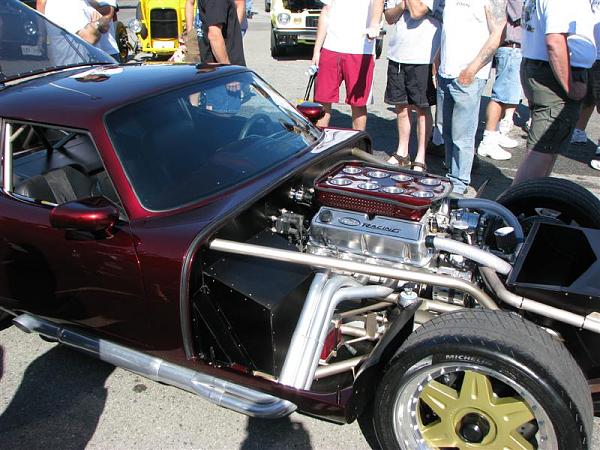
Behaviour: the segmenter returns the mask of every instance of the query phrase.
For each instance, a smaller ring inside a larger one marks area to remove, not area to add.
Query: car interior
[[[44,204],[60,204],[75,200],[99,196],[104,196],[120,207],[120,201],[95,147],[87,134],[35,125],[24,125],[15,125],[13,136],[13,193]]]

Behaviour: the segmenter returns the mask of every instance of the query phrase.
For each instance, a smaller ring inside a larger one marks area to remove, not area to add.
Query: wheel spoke
[[[446,423],[442,420],[426,426],[421,426],[420,430],[423,438],[427,443],[428,445],[438,447],[456,447],[459,443],[452,429],[452,425]]]
[[[475,406],[480,408],[486,412],[493,403],[493,392],[490,380],[486,375],[472,371],[466,369],[460,393],[460,401],[463,406]]]
[[[419,399],[428,405],[442,420],[447,417],[448,411],[454,407],[458,401],[458,393],[453,389],[439,382],[432,380],[425,386],[420,395]]]
[[[515,431],[510,433],[502,444],[502,449],[513,450],[534,450],[533,445],[529,442],[521,435]]]
[[[495,405],[493,408],[493,413],[499,425],[508,432],[512,432],[522,425],[534,419],[534,415],[526,403],[522,400],[517,399],[513,397],[498,398]]]

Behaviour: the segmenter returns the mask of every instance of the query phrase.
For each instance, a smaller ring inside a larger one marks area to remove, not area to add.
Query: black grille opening
[[[307,16],[306,19],[306,27],[317,27],[318,25],[319,16]]]
[[[178,23],[176,10],[172,9],[153,9],[150,14],[150,31],[152,38],[159,39],[174,39],[178,38]]]

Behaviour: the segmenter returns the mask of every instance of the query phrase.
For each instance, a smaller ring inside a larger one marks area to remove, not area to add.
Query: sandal
[[[395,165],[401,167],[409,167],[411,163],[410,160],[409,156],[400,156],[396,154],[394,154],[387,160],[387,164]]]
[[[425,163],[421,163],[416,161],[411,163],[411,170],[419,172],[427,173],[427,167]]]

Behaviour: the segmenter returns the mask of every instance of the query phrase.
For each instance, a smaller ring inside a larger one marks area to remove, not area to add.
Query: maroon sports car
[[[369,135],[350,130],[316,128],[311,122],[323,111],[316,105],[292,106],[258,75],[242,67],[175,65],[115,65],[112,60],[14,0],[0,0],[0,150],[2,157],[0,205],[0,324],[39,334],[155,380],[185,389],[211,402],[251,416],[274,419],[297,411],[340,423],[358,419],[372,447],[412,449],[435,448],[579,449],[589,447],[594,409],[590,393],[598,391],[600,303],[600,206],[594,195],[571,183],[556,179],[535,180],[506,191],[498,201],[454,197],[448,178],[390,167],[372,156]],[[7,20],[38,24],[49,49],[37,59],[27,58],[13,43],[3,46]]]

